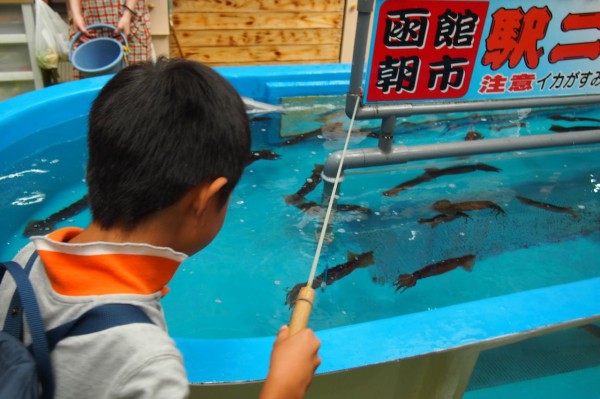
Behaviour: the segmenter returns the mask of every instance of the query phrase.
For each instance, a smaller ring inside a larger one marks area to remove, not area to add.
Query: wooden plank
[[[324,45],[320,46],[304,45],[292,45],[290,46],[264,46],[242,47],[202,47],[182,48],[185,58],[199,61],[205,63],[219,63],[228,64],[244,60],[253,61],[257,63],[274,62],[294,62],[303,63],[307,61],[318,61],[325,62],[325,60],[339,59],[339,45]]]
[[[341,31],[338,29],[325,29],[291,30],[276,29],[272,30],[238,30],[216,31],[182,31],[176,30],[177,38],[182,47],[236,46],[275,45],[308,44],[318,45],[325,44],[339,44],[341,39]]]
[[[240,12],[231,14],[225,13],[212,13],[194,14],[182,13],[173,15],[172,19],[176,30],[208,30],[249,29],[313,29],[318,28],[331,29],[333,28],[342,29],[343,17],[341,13],[302,13],[304,12],[256,13]]]
[[[259,65],[289,63],[339,63],[344,11],[347,0],[173,0],[174,9],[172,33],[169,39],[171,56],[193,59],[211,65]]]
[[[251,11],[293,11],[316,12],[330,12],[335,11],[342,12],[344,7],[344,0],[200,0],[174,0],[173,3],[174,14],[185,12],[228,12]]]
[[[339,63],[339,58],[337,54],[332,54],[332,57],[328,59],[327,58],[316,60],[304,60],[300,61],[296,60],[280,61],[259,61],[252,59],[241,59],[221,61],[215,61],[211,62],[203,61],[198,58],[196,58],[207,65],[216,66],[234,65],[237,66],[265,65],[286,64],[310,64],[333,63]],[[181,54],[172,34],[169,39],[170,47],[170,57],[177,58],[185,58],[185,53]],[[185,50],[190,51],[190,47]],[[182,47],[181,51],[185,51]]]

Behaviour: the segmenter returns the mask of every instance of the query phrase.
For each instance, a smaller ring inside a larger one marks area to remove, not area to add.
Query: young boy
[[[136,64],[122,70],[107,83],[94,102],[89,117],[89,157],[87,175],[92,221],[86,229],[64,228],[45,236],[36,236],[14,259],[24,266],[35,251],[39,256],[30,272],[47,330],[79,317],[88,309],[107,303],[127,303],[136,305],[150,317],[154,324],[129,324],[90,334],[70,337],[60,341],[51,355],[56,382],[56,398],[184,398],[190,393],[181,355],[167,333],[160,300],[167,291],[166,287],[181,262],[210,243],[222,227],[231,193],[242,173],[250,148],[250,133],[244,104],[234,88],[215,71],[198,63],[182,60],[160,60],[155,64]],[[260,398],[302,398],[320,361],[317,353],[320,343],[312,331],[305,328],[291,337],[284,326],[277,336],[271,356],[271,365]],[[14,284],[6,277],[0,288],[0,322],[2,326]]]

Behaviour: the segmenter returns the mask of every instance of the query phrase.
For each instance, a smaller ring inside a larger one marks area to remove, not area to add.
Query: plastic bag
[[[68,32],[69,27],[59,14],[54,11],[48,4],[41,0],[35,0],[35,18],[36,22],[35,35],[35,47],[37,63],[43,69],[57,69],[59,60],[68,60],[69,45]]]

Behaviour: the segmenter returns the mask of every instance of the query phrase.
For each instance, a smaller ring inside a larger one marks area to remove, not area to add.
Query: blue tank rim
[[[317,331],[322,344],[320,352],[322,362],[317,374],[322,374],[386,363],[463,348],[472,348],[478,351],[506,343],[519,341],[534,335],[591,323],[600,320],[600,277],[581,281],[474,301],[427,311]],[[175,337],[176,344],[183,354],[189,380],[193,384],[242,382],[263,380],[268,369],[270,351],[275,337],[264,337],[233,339],[192,339]]]
[[[429,311],[318,331],[322,344],[320,352],[323,362],[317,373],[327,373],[389,362],[464,347],[485,347],[501,341],[522,339],[527,335],[600,320],[600,277],[581,281],[465,303]],[[102,86],[110,79],[111,74],[58,85],[25,94],[0,102],[0,150],[29,135],[70,118],[86,115],[93,100]],[[194,384],[211,383],[225,383],[262,380],[266,377],[273,337],[257,337],[234,339],[192,339],[174,337],[175,341],[183,355],[190,382]],[[254,67],[222,67],[216,69],[231,82],[242,95],[261,101],[274,103],[280,96],[325,95],[338,95],[347,93],[351,65],[345,64],[305,65]]]
[[[0,102],[0,150],[9,146],[22,137],[34,133],[43,128],[51,127],[64,121],[66,117],[72,118],[87,114],[92,102],[99,91],[113,75],[103,75],[59,84],[20,95]],[[351,68],[350,64],[313,64],[307,65],[220,67],[214,68],[229,80],[242,96],[249,97],[255,100],[273,104],[283,96],[301,96],[312,95],[316,92],[322,95],[338,95],[347,93]],[[44,118],[30,116],[44,114]]]

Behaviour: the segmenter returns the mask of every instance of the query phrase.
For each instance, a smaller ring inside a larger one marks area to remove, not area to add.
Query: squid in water
[[[280,155],[271,150],[265,150],[258,150],[250,151],[246,160],[245,165],[246,167],[258,160],[275,160],[280,158]]]
[[[484,136],[480,133],[476,131],[472,130],[468,132],[467,133],[464,138],[465,141],[471,141],[484,139]]]
[[[343,126],[343,122],[327,122],[320,127],[312,131],[296,135],[280,143],[280,146],[288,146],[297,144],[305,140],[322,135],[324,133],[330,132],[341,129]]]
[[[80,199],[57,212],[54,213],[42,220],[31,220],[26,226],[23,235],[28,237],[39,234],[47,234],[55,230],[56,228],[55,224],[65,220],[78,214],[88,207],[88,195],[86,194]]]
[[[549,211],[559,213],[563,213],[571,215],[575,220],[580,220],[581,216],[577,212],[571,208],[567,207],[563,207],[543,202],[533,200],[522,196],[516,195],[516,198],[523,204],[532,206]]]
[[[476,163],[478,164],[461,165],[445,168],[444,169],[430,168],[426,169],[423,174],[415,178],[400,184],[391,189],[382,192],[384,196],[395,197],[398,193],[422,183],[427,182],[442,176],[469,173],[477,171],[496,172],[501,170],[497,168],[483,163]]]
[[[567,127],[559,125],[553,125],[548,129],[554,132],[559,133],[577,132],[581,131],[598,130],[600,126],[587,126],[583,125],[577,126],[573,126]]]
[[[454,214],[439,214],[431,218],[427,219],[422,218],[418,219],[418,223],[423,224],[429,224],[434,229],[438,224],[450,222],[459,218],[470,219],[469,215],[463,212],[458,212]]]
[[[324,165],[320,164],[316,164],[312,172],[310,177],[307,178],[305,182],[302,186],[296,193],[289,195],[284,196],[284,199],[287,205],[294,205],[299,204],[305,202],[305,196],[309,193],[313,191],[317,185],[321,182],[322,178],[322,173]]]
[[[495,203],[491,201],[482,200],[474,201],[469,201],[453,203],[447,199],[443,199],[435,202],[431,207],[434,210],[447,215],[455,215],[465,211],[480,210],[488,208],[493,210],[497,215],[501,214],[505,214],[505,212],[500,206]]]
[[[325,210],[322,206],[317,203],[313,201],[306,201],[293,204],[295,206],[303,212],[310,214],[318,214]],[[358,205],[350,204],[342,204],[338,203],[335,207],[336,212],[355,212],[365,214],[371,214],[374,212],[372,210],[366,207]]]
[[[588,117],[576,117],[564,115],[560,115],[558,114],[556,115],[552,115],[548,118],[552,120],[572,121],[570,122],[585,121],[596,122],[600,123],[600,119],[596,118]]]
[[[353,272],[355,270],[359,268],[364,268],[374,264],[374,256],[373,251],[357,254],[348,251],[348,261],[330,268],[314,278],[312,284],[312,289],[319,287],[323,284],[330,285]],[[307,282],[297,284],[291,289],[288,291],[285,303],[291,308],[295,305],[296,299],[301,288],[306,287]]]
[[[475,255],[470,254],[461,257],[448,259],[432,264],[426,266],[410,274],[403,274],[398,277],[396,282],[392,285],[396,286],[396,291],[404,292],[408,288],[415,286],[417,281],[421,279],[438,275],[448,272],[462,266],[467,272],[472,270],[475,260]]]

